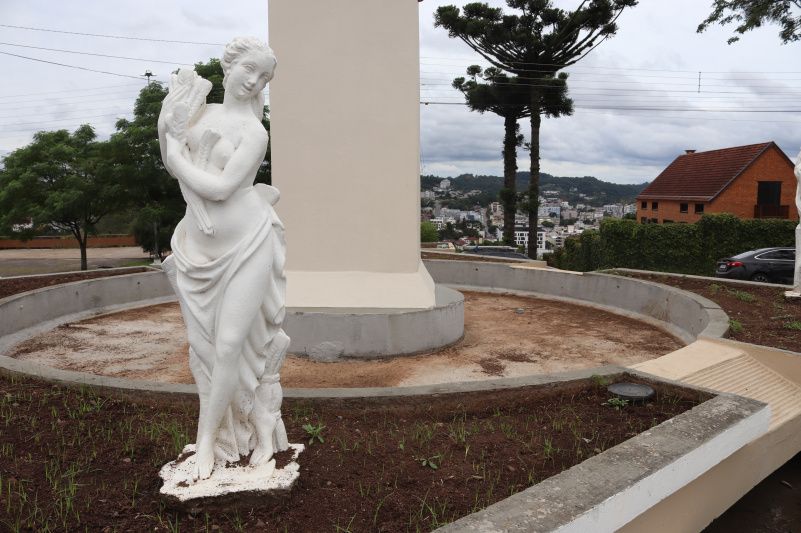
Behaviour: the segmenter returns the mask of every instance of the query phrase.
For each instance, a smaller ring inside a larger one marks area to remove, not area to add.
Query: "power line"
[[[46,126],[58,122],[82,122],[89,119],[111,117],[123,118],[122,115],[129,115],[133,112],[128,112],[124,113],[119,113],[99,115],[79,118],[80,117],[75,117],[50,121],[40,122],[20,123],[8,124],[7,127],[45,125]],[[0,129],[0,134],[23,132],[30,132],[37,128],[24,128],[26,129],[8,130]]]
[[[131,112],[129,107],[121,108],[119,105],[114,107],[88,108],[70,109],[67,113],[82,113],[96,111],[106,111],[104,112],[118,111],[122,112],[129,113]],[[30,116],[30,111],[29,113],[10,115],[0,115],[0,119],[5,119],[24,118]]]
[[[627,106],[584,106],[576,105],[576,109],[616,110],[619,111],[625,110],[632,111],[664,111],[687,112],[711,112],[734,113],[792,113],[801,112],[801,108],[789,109],[744,109],[740,108],[736,109],[713,109],[691,108],[665,107]],[[455,105],[466,106],[467,104],[463,102],[420,101],[420,105]],[[504,105],[500,103],[498,107]]]
[[[631,67],[603,66],[592,66],[584,64],[577,66],[577,64],[558,64],[514,61],[508,63],[511,65],[526,65],[567,68],[589,69],[596,70],[615,70],[636,71],[659,72],[672,72],[697,74],[700,69],[688,70],[666,69]],[[420,59],[429,59],[442,60],[447,62],[468,61],[489,62],[484,58],[460,56],[460,57],[439,58],[428,56],[421,56]],[[801,71],[742,71],[739,73],[750,74],[801,74]],[[730,71],[711,71],[701,70],[706,73],[723,74],[728,74]],[[537,70],[533,69],[529,71],[544,72],[548,72],[551,70],[543,69]]]
[[[225,46],[225,43],[215,43],[201,42],[159,39],[103,34],[98,34],[82,32],[77,32],[44,28],[33,27],[4,24],[0,24],[1,27],[34,31],[48,32],[75,35],[128,40],[158,42],[184,44],[219,46]]]
[[[42,47],[29,45],[16,44],[14,43],[0,42],[0,45],[10,46],[34,49],[66,53],[92,56],[117,59],[128,60],[166,64],[173,65],[187,65],[193,63],[183,62],[169,61],[149,59],[111,55],[62,49]]]
[[[105,71],[72,65],[71,65],[24,56],[7,52],[0,51],[0,54],[16,57],[32,61],[45,63],[69,68],[98,73],[136,79],[141,79],[143,77]]]
[[[106,86],[99,87],[81,88],[66,89],[62,90],[36,93],[29,93],[14,95],[0,95],[0,99],[33,96],[36,96],[52,94],[60,94],[70,92],[84,92],[92,90],[106,89],[111,88],[134,87],[140,87],[140,85],[134,85],[129,83],[129,84]]]

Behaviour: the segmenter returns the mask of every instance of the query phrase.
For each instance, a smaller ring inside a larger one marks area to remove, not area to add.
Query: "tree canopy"
[[[801,40],[801,0],[714,0],[711,13],[697,28],[698,33],[705,31],[710,25],[717,24],[724,25],[737,24],[733,31],[737,34],[728,39],[728,43],[731,44],[739,40],[739,36],[753,29],[758,28],[766,24],[778,24],[780,28],[779,35],[783,44]]]
[[[81,253],[81,269],[87,269],[86,245],[88,236],[103,217],[121,207],[126,201],[125,186],[115,179],[109,163],[107,143],[97,142],[95,133],[90,125],[82,125],[73,133],[63,130],[35,133],[33,141],[27,146],[16,150],[4,158],[4,168],[0,173],[0,223],[5,229],[17,224],[33,224],[23,237],[27,237],[53,228],[71,233],[78,241]]]
[[[530,171],[532,177],[528,192],[527,206],[529,217],[529,242],[535,242],[539,190],[540,152],[539,139],[542,114],[547,114],[546,98],[551,92],[565,90],[559,83],[558,71],[579,61],[605,40],[617,32],[617,20],[625,8],[636,6],[638,0],[583,0],[575,10],[569,11],[554,7],[552,0],[506,0],[507,6],[515,11],[510,14],[481,2],[466,4],[462,10],[453,5],[439,7],[435,15],[435,25],[445,28],[451,37],[460,39],[496,68],[518,77],[527,88],[530,108]],[[528,255],[536,258],[536,250],[532,246]]]

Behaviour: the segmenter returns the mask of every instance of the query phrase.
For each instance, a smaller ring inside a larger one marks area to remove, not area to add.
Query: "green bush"
[[[549,257],[549,265],[567,270],[588,271],[609,268],[629,268],[701,275],[713,275],[717,259],[749,250],[773,246],[793,246],[795,223],[787,220],[767,219],[742,220],[730,214],[708,214],[695,224],[642,224],[627,219],[606,219],[602,221],[600,231],[588,231],[578,236],[566,239],[564,247],[557,250]]]
[[[421,242],[438,242],[438,232],[435,225],[428,221],[422,221],[421,224]]]

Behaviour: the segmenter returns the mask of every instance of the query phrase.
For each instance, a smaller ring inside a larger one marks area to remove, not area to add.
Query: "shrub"
[[[772,219],[741,220],[731,214],[707,214],[696,224],[642,224],[627,219],[606,219],[602,221],[600,231],[587,231],[580,235],[566,239],[564,247],[555,251],[549,259],[549,265],[568,270],[588,271],[606,268],[629,268],[701,275],[713,275],[717,259],[765,246],[793,246],[795,225],[792,221]]]

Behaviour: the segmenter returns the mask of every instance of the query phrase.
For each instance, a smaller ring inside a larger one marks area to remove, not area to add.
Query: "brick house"
[[[793,172],[793,164],[786,154],[773,142],[699,152],[690,150],[678,157],[641,192],[637,199],[637,220],[643,223],[690,223],[698,221],[704,213],[731,213],[742,219],[758,218],[778,218],[798,220],[798,215],[795,205],[796,180]]]

